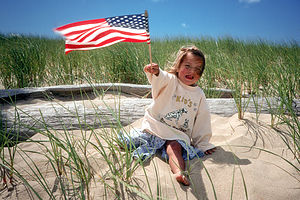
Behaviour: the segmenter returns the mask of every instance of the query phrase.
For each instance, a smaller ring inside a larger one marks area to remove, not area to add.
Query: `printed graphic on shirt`
[[[179,127],[173,126],[172,126],[167,123],[166,122],[163,117],[162,119],[161,117],[160,122],[161,122],[167,125],[168,126],[169,126],[178,130],[186,133],[186,132],[190,130],[188,127],[189,125],[188,124],[189,120],[187,119],[185,119],[185,123],[178,128]]]
[[[198,106],[199,105],[195,102],[194,102],[189,98],[187,98],[183,96],[174,94],[172,98],[175,99],[176,104],[177,103],[181,103],[191,108],[192,106],[193,111],[197,112]]]
[[[180,127],[184,130],[187,130],[188,129],[188,125],[189,121],[188,119],[185,119],[185,121],[182,127]]]
[[[193,103],[191,99],[187,99],[183,96],[176,96],[176,102],[181,102],[188,106],[188,107],[192,107]]]
[[[187,114],[188,112],[186,108],[182,108],[168,113],[162,118],[159,120],[163,123],[174,128],[183,132],[187,132],[189,129],[188,130],[189,125],[189,121],[188,119],[184,119],[184,123],[180,125],[178,122],[183,116],[183,114]],[[171,123],[175,121],[175,124],[174,123]],[[172,125],[170,124],[174,124]],[[175,125],[176,124],[176,127]]]
[[[167,113],[164,117],[166,119],[172,121],[170,120],[175,119],[176,121],[177,122],[178,122],[180,118],[183,114],[183,113],[187,113],[187,110],[185,108],[181,108],[183,109],[176,110],[172,112]]]

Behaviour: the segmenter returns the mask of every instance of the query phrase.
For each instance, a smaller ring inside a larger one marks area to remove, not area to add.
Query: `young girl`
[[[131,132],[129,136],[124,136],[123,139],[128,144],[134,145],[136,149],[133,153],[134,157],[145,159],[150,157],[160,150],[164,158],[168,159],[171,170],[175,176],[176,180],[180,183],[186,185],[190,184],[187,178],[184,174],[185,166],[185,160],[204,156],[204,154],[210,154],[215,151],[215,147],[209,143],[211,136],[211,128],[210,115],[204,93],[196,84],[203,72],[205,67],[205,58],[203,54],[200,50],[193,46],[193,47],[182,48],[178,53],[175,62],[168,72],[164,71],[155,63],[145,66],[144,70],[148,79],[152,86],[152,92],[153,102],[146,110],[142,125],[142,129]]]

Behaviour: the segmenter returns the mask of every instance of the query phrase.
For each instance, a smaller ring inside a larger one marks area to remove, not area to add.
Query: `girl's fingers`
[[[153,62],[151,66],[151,64],[146,65],[144,69],[144,71],[146,71],[153,74],[154,73],[155,75],[158,71],[158,67],[159,68],[158,64],[154,63]]]

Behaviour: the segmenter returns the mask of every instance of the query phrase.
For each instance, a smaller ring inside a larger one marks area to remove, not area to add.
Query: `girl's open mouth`
[[[195,78],[191,75],[186,75],[185,78],[191,80]]]

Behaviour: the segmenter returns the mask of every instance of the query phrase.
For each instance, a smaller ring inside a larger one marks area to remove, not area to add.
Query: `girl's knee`
[[[175,152],[181,152],[182,148],[180,144],[175,140],[170,140],[172,141],[167,141],[166,146],[166,150],[168,155],[169,154]]]

